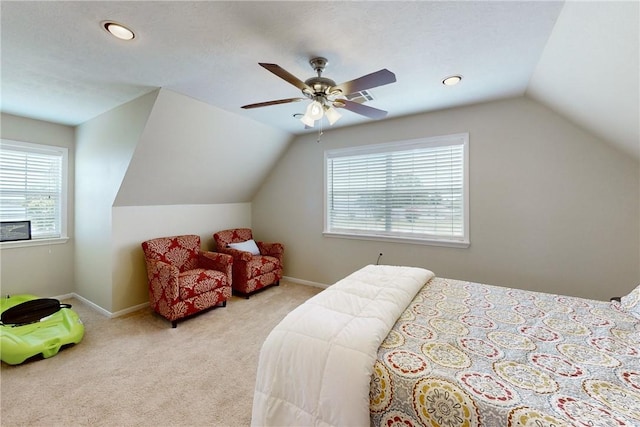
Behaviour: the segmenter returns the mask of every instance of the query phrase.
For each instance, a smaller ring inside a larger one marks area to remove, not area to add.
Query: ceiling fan
[[[242,109],[249,109],[301,101],[307,99],[312,101],[307,107],[305,114],[300,120],[308,127],[313,127],[316,120],[321,120],[325,115],[332,126],[341,116],[335,108],[342,108],[373,119],[379,119],[387,116],[387,111],[374,108],[344,98],[348,95],[372,88],[396,82],[395,74],[385,68],[381,70],[338,85],[332,80],[321,75],[328,62],[327,58],[320,57],[310,59],[309,64],[317,73],[317,77],[310,78],[303,82],[299,79],[276,64],[264,63],[259,63],[259,65],[301,90],[305,98],[289,98],[245,105]]]

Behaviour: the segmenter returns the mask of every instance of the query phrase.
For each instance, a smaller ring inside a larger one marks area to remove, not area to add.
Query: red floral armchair
[[[148,280],[150,304],[153,310],[172,322],[172,327],[176,328],[178,320],[220,304],[224,307],[232,294],[231,284],[233,258],[229,255],[201,250],[198,234],[158,238],[146,241],[141,244],[145,256]]]
[[[280,243],[269,243],[258,241],[253,242],[252,230],[247,228],[238,228],[218,232],[213,235],[218,252],[233,255],[233,290],[248,298],[251,293],[270,285],[278,285],[282,277],[284,246]],[[235,249],[229,246],[239,245],[251,244],[255,249],[253,255],[250,251]]]

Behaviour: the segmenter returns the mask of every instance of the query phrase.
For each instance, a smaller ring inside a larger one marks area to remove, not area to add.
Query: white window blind
[[[63,237],[64,228],[63,223],[64,206],[66,193],[65,189],[67,157],[67,149],[62,147],[49,146],[12,141],[2,140],[0,147],[0,221],[13,221],[30,220],[32,239],[38,239]]]
[[[447,242],[455,244],[468,245],[468,209],[467,160],[468,134],[454,135],[355,148],[333,150],[325,152],[326,189],[325,233],[352,236],[404,239],[428,242]]]

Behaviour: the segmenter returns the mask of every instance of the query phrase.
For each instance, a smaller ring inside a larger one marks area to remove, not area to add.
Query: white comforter
[[[252,426],[369,426],[369,390],[372,371],[378,348],[413,297],[435,275],[429,270],[411,267],[369,265],[339,281],[291,312],[272,331],[263,345],[260,355],[253,406]]]

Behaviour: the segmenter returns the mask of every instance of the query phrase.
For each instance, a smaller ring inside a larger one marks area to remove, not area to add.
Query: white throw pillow
[[[230,243],[228,246],[231,248],[239,250],[244,251],[250,252],[253,255],[257,255],[261,254],[254,240],[251,239],[244,242],[238,243]]]

